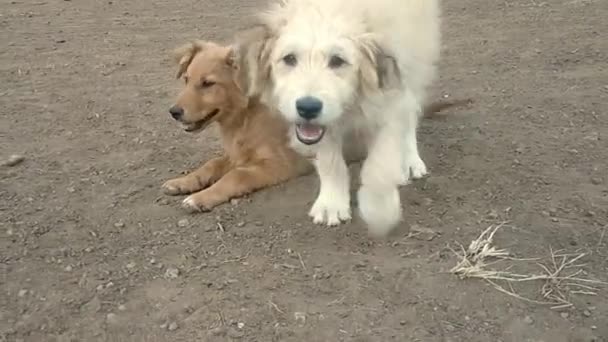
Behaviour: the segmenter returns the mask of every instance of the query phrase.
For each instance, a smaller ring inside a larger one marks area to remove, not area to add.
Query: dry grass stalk
[[[476,240],[472,241],[466,250],[461,244],[461,252],[452,251],[461,259],[457,265],[451,269],[451,273],[458,275],[461,279],[470,278],[482,278],[499,291],[518,299],[537,304],[550,305],[553,309],[558,309],[572,306],[570,299],[571,295],[577,294],[584,295],[597,295],[599,290],[597,286],[608,285],[608,283],[597,280],[587,279],[580,276],[584,271],[580,268],[585,265],[577,263],[587,254],[583,253],[565,253],[551,250],[551,262],[549,266],[536,262],[544,273],[536,274],[519,274],[508,271],[501,271],[487,268],[490,266],[501,261],[531,261],[539,259],[514,259],[506,249],[497,249],[493,244],[494,235],[505,223],[501,224],[487,228]],[[514,283],[529,282],[531,281],[545,281],[539,291],[544,300],[536,300],[524,297],[516,293],[512,286]],[[502,282],[508,285],[508,289],[497,282]],[[579,269],[565,274],[574,268]]]

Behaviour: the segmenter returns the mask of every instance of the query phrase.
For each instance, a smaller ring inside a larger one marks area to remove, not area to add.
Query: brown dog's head
[[[174,53],[178,66],[177,78],[183,79],[184,85],[174,105],[170,108],[169,112],[174,119],[181,123],[186,131],[191,132],[200,131],[207,127],[210,123],[224,120],[233,113],[247,106],[247,99],[240,89],[235,81],[235,71],[237,67],[234,61],[232,48],[218,45],[210,42],[197,41],[178,48]]]

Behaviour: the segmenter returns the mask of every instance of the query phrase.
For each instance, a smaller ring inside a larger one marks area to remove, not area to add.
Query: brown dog
[[[192,194],[183,201],[184,206],[190,209],[203,211],[208,210],[232,198],[242,196],[255,190],[277,184],[299,175],[312,171],[312,164],[289,148],[286,124],[267,107],[256,100],[245,97],[235,81],[236,67],[231,49],[209,42],[197,41],[176,50],[179,70],[177,76],[184,79],[184,86],[175,104],[170,110],[170,114],[189,132],[201,131],[215,121],[219,126],[225,154],[220,157],[209,160],[200,168],[185,176],[168,181],[163,186],[165,193],[172,195],[185,194]]]
[[[238,197],[259,189],[281,183],[297,176],[312,172],[313,166],[308,160],[291,149],[287,125],[279,114],[272,111],[257,99],[247,98],[237,83],[238,74],[232,49],[210,42],[198,41],[186,45],[174,51],[178,66],[177,78],[183,78],[184,86],[175,104],[169,111],[172,117],[180,123],[186,132],[200,132],[214,122],[218,123],[225,153],[223,156],[209,160],[201,167],[185,176],[168,181],[162,185],[165,193],[171,195],[192,194],[182,202],[187,209],[198,211],[206,211],[233,198]],[[461,105],[465,102],[435,102],[424,108],[424,114],[426,118],[448,107]],[[348,161],[360,160],[363,156],[363,151],[350,143],[352,148],[344,153]]]

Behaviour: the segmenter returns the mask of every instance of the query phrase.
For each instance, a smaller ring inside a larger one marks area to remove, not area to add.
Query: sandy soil
[[[482,280],[461,280],[448,271],[459,261],[450,249],[469,242],[488,226],[509,221],[497,234],[494,242],[521,258],[543,258],[537,261],[499,263],[496,267],[510,267],[532,275],[543,271],[535,262],[549,263],[550,250],[586,254],[578,267],[581,277],[608,281],[608,39],[608,4],[602,0],[470,0],[444,1],[444,52],[434,96],[473,97],[476,103],[468,109],[451,112],[448,119],[424,121],[420,131],[421,150],[432,175],[402,189],[406,220],[395,236],[385,242],[370,241],[360,220],[332,229],[314,226],[305,215],[319,187],[313,175],[220,207],[208,214],[190,215],[179,207],[180,200],[160,194],[161,183],[220,151],[215,130],[191,136],[177,128],[166,112],[178,87],[167,52],[193,38],[229,39],[236,28],[246,25],[246,16],[263,6],[263,1],[214,0],[200,1],[5,0],[0,3],[0,159],[18,153],[26,159],[15,166],[0,166],[0,341],[555,341],[608,341],[608,289],[599,285],[595,295],[572,294],[573,288],[562,287],[572,307],[557,309],[508,296]],[[524,297],[542,301],[542,281],[514,285],[513,290]]]

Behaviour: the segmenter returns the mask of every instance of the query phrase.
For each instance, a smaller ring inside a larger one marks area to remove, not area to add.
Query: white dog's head
[[[246,32],[237,39],[237,54],[241,68],[241,87],[251,96],[260,96],[278,109],[288,121],[294,124],[298,140],[304,144],[311,145],[321,141],[327,127],[339,123],[339,119],[358,107],[359,95],[367,96],[399,82],[399,71],[394,59],[381,49],[373,34],[368,32],[364,24],[355,20],[342,11],[322,11],[306,2],[301,6],[299,1],[292,1],[276,8],[262,17],[262,23],[254,29]]]

